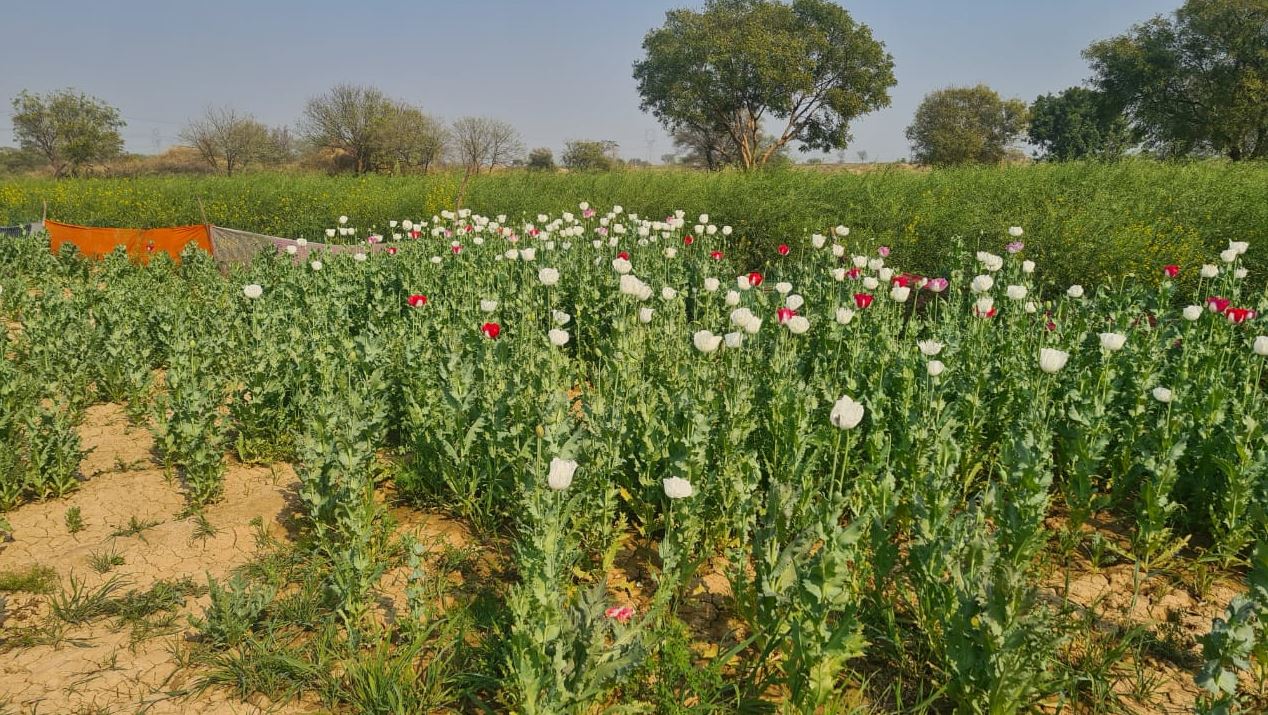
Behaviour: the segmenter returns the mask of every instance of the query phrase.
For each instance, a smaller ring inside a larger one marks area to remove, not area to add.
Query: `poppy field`
[[[143,583],[126,572],[147,547],[137,517],[76,558],[0,558],[0,672],[22,673],[103,628],[129,632],[134,655],[161,642],[173,675],[124,701],[178,712],[214,692],[224,703],[297,712],[762,713],[1262,712],[1268,705],[1268,288],[1245,262],[1252,245],[1239,239],[1194,261],[1159,261],[1148,276],[1070,283],[1057,255],[1033,256],[1027,227],[1002,224],[971,239],[943,237],[945,260],[922,256],[919,271],[880,235],[838,224],[786,235],[768,247],[706,214],[643,215],[584,202],[564,212],[510,216],[446,210],[361,229],[357,215],[328,217],[320,241],[386,245],[360,254],[278,253],[223,270],[196,250],[135,265],[120,253],[98,261],[50,253],[41,238],[0,242],[0,528],[17,554],[33,540],[93,535],[94,490],[131,472],[152,472],[179,500],[162,518],[182,525],[172,572]],[[109,409],[150,449],[90,474],[86,428]],[[0,691],[0,711],[26,712],[34,700],[80,706],[85,680],[71,688]],[[204,574],[200,547],[232,531],[250,556]],[[224,506],[260,490],[276,492],[276,507],[250,523]],[[255,492],[242,475],[271,475]]]

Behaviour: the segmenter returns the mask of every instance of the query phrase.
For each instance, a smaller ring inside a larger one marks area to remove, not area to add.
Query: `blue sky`
[[[559,148],[569,139],[597,138],[618,140],[623,156],[657,159],[672,146],[655,120],[640,112],[631,72],[646,31],[662,22],[667,8],[701,6],[700,0],[454,0],[447,2],[228,0],[195,3],[182,0],[29,0],[9,6],[0,40],[0,100],[0,143],[13,145],[7,102],[24,87],[39,92],[71,85],[115,104],[129,123],[124,135],[130,150],[148,153],[174,143],[181,126],[208,105],[231,105],[269,124],[293,124],[307,98],[339,82],[369,83],[447,120],[470,114],[494,116],[514,123],[527,145]],[[1025,100],[1081,82],[1089,73],[1080,53],[1091,41],[1122,32],[1132,24],[1175,9],[1181,0],[848,0],[842,4],[886,45],[897,65],[892,107],[856,120],[849,159],[862,149],[874,160],[894,160],[910,152],[903,132],[922,96],[936,87],[982,83]]]

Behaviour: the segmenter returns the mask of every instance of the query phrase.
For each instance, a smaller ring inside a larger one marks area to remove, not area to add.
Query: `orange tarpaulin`
[[[160,251],[167,253],[177,260],[188,244],[193,243],[208,253],[212,252],[209,227],[205,225],[196,225],[148,229],[85,227],[48,220],[45,224],[49,237],[51,250],[57,254],[65,243],[73,244],[84,255],[99,258],[109,253],[119,246],[124,246],[131,259],[146,263],[152,253]]]

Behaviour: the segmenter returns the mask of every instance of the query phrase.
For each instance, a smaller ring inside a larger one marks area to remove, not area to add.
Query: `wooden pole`
[[[47,219],[47,201],[46,199],[42,201],[43,207],[42,214],[41,223],[44,223]]]
[[[207,220],[207,218],[204,205],[200,197],[195,197],[200,211],[203,225],[210,225]]]

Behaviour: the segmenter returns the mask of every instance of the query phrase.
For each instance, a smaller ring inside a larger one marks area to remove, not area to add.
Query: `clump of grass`
[[[139,536],[143,542],[144,540],[143,532],[161,524],[161,520],[148,519],[142,520],[133,515],[130,519],[128,524],[118,528],[110,535],[114,537],[124,537]]]
[[[117,567],[125,564],[125,560],[112,543],[108,550],[91,552],[88,559],[90,567],[96,572],[100,574],[105,574]]]
[[[22,569],[5,571],[0,571],[0,592],[21,592],[39,594],[51,593],[56,587],[58,579],[57,572],[51,567],[41,564],[35,564]]]
[[[72,506],[65,511],[64,520],[68,533],[74,535],[85,529],[85,526],[79,506]]]
[[[199,510],[194,512],[190,515],[194,521],[194,529],[190,538],[191,543],[193,540],[205,541],[216,536],[219,532],[219,528],[212,524],[203,511]]]
[[[127,584],[117,576],[112,577],[96,589],[89,589],[86,584],[72,573],[69,578],[69,587],[51,597],[49,604],[54,617],[68,624],[75,625],[84,623],[94,619],[111,615],[115,612],[115,602],[112,597]]]

